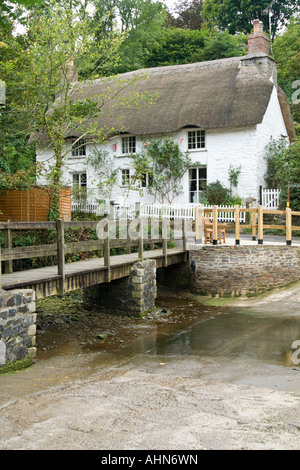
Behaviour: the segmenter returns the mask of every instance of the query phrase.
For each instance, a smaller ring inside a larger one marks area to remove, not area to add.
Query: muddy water
[[[100,364],[106,358],[113,361],[125,357],[140,355],[142,360],[153,356],[165,360],[194,356],[202,360],[207,359],[223,362],[245,360],[288,367],[299,367],[300,351],[300,316],[294,315],[288,316],[286,312],[284,317],[270,311],[266,311],[220,307],[207,307],[188,298],[163,296],[158,299],[159,314],[139,320],[109,316],[88,313],[87,317],[83,316],[79,322],[56,325],[38,333],[38,360],[48,359],[54,356],[77,356],[81,354],[100,353],[95,362]],[[294,344],[299,339],[299,345]]]
[[[158,336],[155,346],[147,353],[168,357],[180,357],[188,355],[195,355],[201,358],[213,358],[217,361],[246,359],[289,367],[298,363],[300,356],[297,352],[297,346],[292,347],[294,342],[300,339],[300,317],[295,316],[282,318],[264,313],[250,313],[246,310],[232,311],[228,309],[217,315],[212,315],[207,318],[201,319],[187,328],[179,327],[177,331],[173,330],[170,334],[163,337]],[[299,341],[298,350],[300,345]]]

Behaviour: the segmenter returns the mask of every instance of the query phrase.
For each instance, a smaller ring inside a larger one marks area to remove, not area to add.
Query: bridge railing
[[[18,260],[32,258],[41,258],[49,256],[57,257],[57,273],[61,278],[63,284],[65,276],[65,258],[67,254],[74,253],[93,252],[97,251],[99,256],[104,258],[104,265],[108,271],[108,280],[110,280],[109,272],[110,268],[110,259],[112,250],[118,248],[125,248],[128,254],[134,247],[138,252],[138,258],[143,259],[145,249],[154,249],[156,244],[161,244],[165,261],[165,266],[167,263],[168,241],[181,239],[183,243],[183,251],[186,251],[187,235],[187,226],[186,221],[182,221],[182,227],[178,236],[178,222],[177,225],[177,236],[174,237],[175,227],[171,227],[170,221],[161,221],[160,227],[156,226],[156,230],[154,234],[148,230],[145,219],[136,219],[136,221],[123,221],[119,223],[106,219],[101,238],[91,240],[79,241],[68,243],[65,242],[65,230],[71,228],[76,229],[96,229],[98,236],[99,221],[77,221],[67,222],[62,219],[57,219],[56,222],[11,222],[9,221],[0,223],[0,231],[4,231],[4,247],[0,252],[0,289],[2,285],[2,273],[7,274],[13,273],[13,261]],[[13,246],[13,239],[12,235],[14,231],[48,230],[53,228],[56,232],[55,236],[56,242],[51,244],[36,245],[28,246]],[[134,222],[135,238],[128,236],[129,229]],[[139,231],[135,230],[139,224]]]
[[[234,230],[235,234],[235,244],[240,245],[240,237],[241,229],[251,229],[252,238],[254,242],[257,238],[258,244],[263,244],[264,230],[268,229],[285,231],[286,243],[287,245],[291,245],[292,241],[292,231],[300,231],[300,226],[292,225],[292,217],[295,216],[300,217],[300,211],[293,211],[288,207],[284,210],[278,210],[264,209],[261,205],[256,208],[240,208],[240,206],[235,206],[234,211],[234,224],[219,224],[219,213],[224,211],[223,207],[213,206],[213,210],[204,208],[196,208],[195,213],[195,237],[196,241],[204,239],[204,217],[206,217],[210,220],[213,232],[212,234],[213,244],[218,244],[218,227],[222,226],[226,228],[226,230]],[[285,216],[285,225],[277,225],[264,223],[264,215],[268,215],[267,214]],[[241,211],[252,214],[248,223],[241,224],[240,213]]]

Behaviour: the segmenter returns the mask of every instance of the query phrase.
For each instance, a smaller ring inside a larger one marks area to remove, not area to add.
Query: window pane
[[[81,187],[86,187],[87,185],[87,180],[86,173],[82,173],[81,176],[80,180],[81,178],[80,184],[81,182]]]
[[[79,184],[79,174],[73,174],[73,184]]]
[[[206,179],[207,177],[207,171],[206,167],[201,167],[197,170],[199,170],[199,179]]]
[[[136,141],[135,136],[131,136],[130,138],[129,136],[129,153],[135,153],[136,151]]]
[[[193,168],[189,170],[189,176],[190,180],[193,179],[191,180],[196,180],[197,176],[197,168]]]
[[[189,190],[192,191],[196,191],[197,189],[197,181],[195,180],[191,180],[189,186]]]
[[[189,170],[189,202],[192,203],[198,203],[200,199],[202,191],[206,189],[207,181],[207,169],[204,165],[203,167],[191,168]]]
[[[86,154],[86,143],[84,139],[81,139],[77,141],[73,141],[72,146],[72,156],[85,156]]]
[[[130,173],[129,169],[122,169],[122,185],[125,186],[127,185],[129,180],[130,174]]]
[[[127,137],[129,136],[122,138],[122,152],[123,154],[134,153],[136,152],[136,137],[134,136]]]
[[[188,134],[188,149],[196,149],[205,148],[205,131],[203,130],[199,130],[195,131],[189,131]]]

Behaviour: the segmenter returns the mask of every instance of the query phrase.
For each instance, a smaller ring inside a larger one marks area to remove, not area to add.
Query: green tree
[[[146,58],[145,67],[153,67],[171,65],[184,64],[188,63],[199,62],[203,60],[203,51],[205,43],[205,38],[209,35],[208,31],[191,30],[176,28],[167,28],[163,34],[160,43],[155,46]]]
[[[26,10],[42,4],[45,0],[2,0],[0,4],[0,26],[1,30],[11,27],[12,23],[17,20],[22,22],[24,20],[23,15],[26,11]]]
[[[202,11],[204,0],[180,0],[175,6],[174,13],[176,15],[170,14],[168,20],[168,24],[172,27],[180,28],[184,28],[192,30],[201,29],[203,25]]]
[[[231,35],[226,31],[224,32],[214,32],[207,37],[206,37],[204,42],[203,57],[204,60],[212,60],[232,57],[236,57],[241,56],[247,54],[247,38],[243,35]]]
[[[273,44],[273,53],[277,62],[278,76],[278,82],[287,95],[289,100],[295,123],[298,134],[300,134],[300,54],[300,15],[298,17],[291,19],[285,31],[276,38]]]
[[[24,120],[18,111],[12,107],[12,103],[20,93],[19,83],[12,79],[14,67],[15,52],[15,48],[10,46],[13,39],[13,23],[11,19],[6,23],[6,27],[0,30],[0,76],[5,80],[6,88],[6,104],[0,107],[0,191],[8,190],[16,188],[28,188],[35,183],[35,179],[37,166],[35,164],[35,144],[28,145],[29,134],[26,131],[26,126]]]
[[[29,19],[26,49],[20,51],[17,43],[15,43],[16,59],[11,67],[11,72],[20,85],[20,94],[13,104],[15,110],[23,116],[28,125],[28,129],[34,136],[35,140],[43,139],[53,150],[54,156],[48,167],[47,175],[53,190],[54,209],[58,211],[63,166],[70,150],[65,144],[68,136],[76,136],[74,146],[84,139],[90,142],[102,143],[112,129],[98,129],[95,120],[101,113],[105,103],[110,102],[114,104],[122,89],[137,79],[124,83],[115,81],[107,86],[107,92],[93,98],[81,96],[81,82],[74,82],[77,78],[77,70],[83,76],[89,69],[91,78],[99,76],[103,64],[98,62],[100,56],[107,62],[113,63],[122,38],[114,33],[105,37],[101,43],[96,43],[90,27],[90,17],[84,10],[87,2],[57,1],[51,0],[45,12],[40,11]],[[95,68],[90,66],[97,61]]]
[[[192,30],[176,28],[167,28],[163,34],[161,42],[152,51],[148,56],[146,60],[145,66],[150,67],[182,64],[233,57],[243,55],[247,53],[246,37],[242,35],[238,36],[231,35],[227,32],[216,32],[210,33],[208,29],[196,30]]]
[[[153,48],[160,43],[167,14],[163,3],[152,0],[97,0],[95,13],[93,23],[98,41],[101,41],[107,32],[113,33],[118,27],[124,36],[124,40],[120,46],[119,51],[119,60],[114,68],[107,68],[106,74],[117,73],[121,73],[142,68],[145,66],[145,60]]]
[[[269,32],[269,16],[266,10],[271,3],[271,0],[205,0],[203,8],[203,16],[213,28],[215,26],[223,30],[228,30],[230,34],[242,33],[250,33],[253,27],[252,23],[254,19],[260,19],[264,24],[264,30]],[[271,7],[271,32],[273,38],[278,31],[293,15],[299,11],[299,0],[276,0]]]
[[[141,181],[148,174],[148,191],[158,202],[162,203],[166,202],[171,203],[174,199],[182,193],[182,188],[181,181],[183,176],[191,164],[188,152],[183,153],[180,148],[181,141],[178,143],[171,138],[166,137],[162,139],[149,141],[144,143],[144,152],[137,154],[132,154],[131,158],[135,172],[135,178]]]
[[[291,19],[285,31],[281,34],[277,36],[273,44],[273,50],[274,56],[277,62],[278,74],[278,80],[280,85],[286,92],[290,99],[294,91],[292,85],[295,80],[300,79],[300,15],[299,17]]]
[[[300,180],[300,161],[299,157],[300,153],[300,139],[298,138],[288,147],[287,142],[282,139],[275,141],[273,140],[266,149],[266,157],[268,165],[268,170],[265,179],[269,187],[276,187],[281,190],[280,201],[281,207],[285,207],[287,201],[289,186],[290,188],[290,201],[292,209],[299,211],[300,209],[300,188],[299,184]]]

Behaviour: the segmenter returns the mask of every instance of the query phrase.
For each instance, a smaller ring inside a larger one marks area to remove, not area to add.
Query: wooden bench
[[[213,241],[213,227],[208,217],[204,217],[204,242],[205,244],[214,242]],[[217,229],[217,238],[220,244],[223,242],[224,244],[226,240],[226,228],[227,224],[218,224]]]

